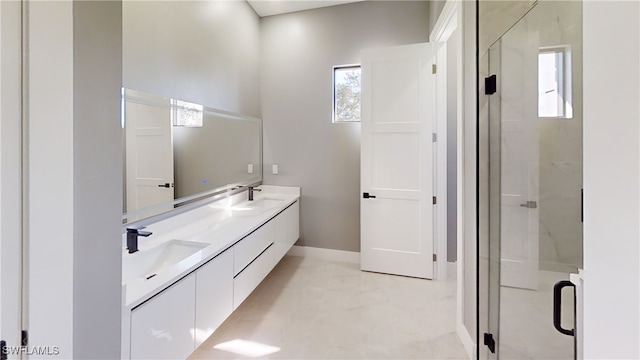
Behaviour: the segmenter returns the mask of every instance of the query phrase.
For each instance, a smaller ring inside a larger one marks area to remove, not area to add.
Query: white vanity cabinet
[[[132,304],[133,309],[125,309],[123,324],[123,357],[134,359],[185,359],[208,338],[257,287],[288,251],[299,236],[299,206],[297,200],[285,209],[276,214],[271,218],[266,218],[254,231],[235,242],[231,240],[225,247],[218,248],[213,258],[195,266],[179,280],[168,286],[148,293],[153,295],[139,305]]]
[[[233,280],[233,247],[219,255],[215,258],[196,270],[195,328],[194,332],[195,344],[195,348],[199,347],[224,321],[233,312],[233,291],[234,287]]]
[[[131,359],[184,359],[194,351],[194,339],[192,335],[194,321],[196,276],[192,273],[167,288],[131,311],[131,340],[130,353]]]

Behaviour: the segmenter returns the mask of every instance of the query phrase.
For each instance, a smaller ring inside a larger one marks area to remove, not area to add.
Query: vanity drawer
[[[271,220],[234,245],[234,276],[238,274],[273,242],[274,234],[274,228],[273,223]]]
[[[266,250],[239,274],[234,279],[233,309],[235,310],[254,290],[264,279],[275,266],[274,251],[275,246],[269,246]]]

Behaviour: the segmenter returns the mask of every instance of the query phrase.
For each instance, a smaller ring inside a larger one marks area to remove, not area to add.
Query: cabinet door
[[[195,275],[191,274],[173,285],[133,310],[131,314],[131,359],[184,359],[194,351],[194,340],[193,333],[195,309]]]
[[[195,338],[195,348],[199,347],[222,323],[233,312],[233,248],[230,248],[206,264],[196,271],[196,285]]]
[[[276,263],[280,261],[284,255],[288,252],[293,245],[299,238],[299,203],[297,201],[272,220],[274,223],[275,231],[274,248]]]

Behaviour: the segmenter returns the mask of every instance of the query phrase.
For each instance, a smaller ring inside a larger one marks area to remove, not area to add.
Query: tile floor
[[[213,348],[219,344],[240,339],[276,347],[281,350],[260,357],[274,359],[469,359],[456,333],[455,281],[432,281],[360,271],[357,264],[325,261],[306,257],[286,256],[254,292],[201,347],[194,352],[190,359],[234,359],[251,357]]]

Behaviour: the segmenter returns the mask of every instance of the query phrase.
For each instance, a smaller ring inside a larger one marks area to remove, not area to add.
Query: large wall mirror
[[[129,223],[167,212],[180,206],[262,181],[262,119],[213,109],[202,105],[127,89],[122,90],[122,114],[124,133],[125,158],[123,204],[123,223]]]

